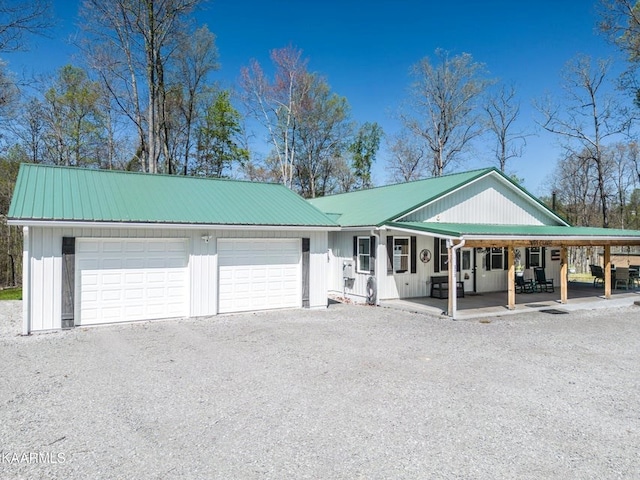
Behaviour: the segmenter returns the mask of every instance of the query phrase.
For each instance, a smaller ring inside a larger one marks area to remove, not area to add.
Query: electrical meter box
[[[343,278],[347,279],[351,279],[354,278],[354,268],[353,261],[351,260],[344,260],[343,263]]]

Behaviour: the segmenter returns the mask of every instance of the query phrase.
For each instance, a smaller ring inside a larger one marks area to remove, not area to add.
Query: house
[[[377,304],[380,300],[426,296],[431,294],[435,279],[448,285],[459,285],[466,294],[502,291],[507,292],[505,304],[511,308],[515,307],[515,269],[523,270],[525,277],[533,278],[533,267],[543,267],[547,277],[559,286],[561,301],[567,301],[567,273],[566,248],[570,246],[597,245],[604,247],[605,265],[610,265],[610,246],[640,245],[640,231],[574,227],[494,167],[472,171],[313,199],[309,202],[335,220],[342,229],[329,233],[328,291]],[[455,318],[457,298],[456,289],[447,289],[449,304],[448,313]],[[611,281],[609,276],[605,284],[605,297],[610,295]]]
[[[163,318],[208,316],[220,313],[295,307],[323,308],[327,306],[327,250],[328,232],[338,228],[331,219],[284,186],[274,184],[23,164],[20,169],[8,216],[8,223],[24,227],[23,284],[23,334],[67,327]]]
[[[640,246],[639,231],[573,227],[497,169],[489,168],[305,201],[282,185],[251,182],[24,164],[20,169],[8,216],[8,224],[23,226],[23,334],[77,326],[282,308],[326,308],[330,291],[374,304],[381,300],[431,295],[435,283],[448,300],[448,314],[455,318],[457,294],[505,291],[508,308],[515,307],[515,271],[518,266],[531,278],[533,268],[539,265],[560,288],[560,301],[567,302],[567,273],[566,250],[569,246],[591,245],[604,247],[605,298],[611,294],[611,246]],[[460,291],[441,287],[460,284]]]

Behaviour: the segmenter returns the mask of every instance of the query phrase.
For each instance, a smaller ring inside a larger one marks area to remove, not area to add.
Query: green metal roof
[[[386,226],[392,228],[398,228],[430,233],[439,236],[460,238],[465,237],[481,237],[488,236],[492,238],[501,237],[524,238],[543,237],[566,238],[635,238],[640,239],[640,231],[589,227],[554,226],[538,225],[505,225],[483,224],[464,224],[421,222],[386,222]]]
[[[22,224],[31,221],[72,221],[178,224],[226,225],[319,226],[337,226],[331,219],[299,196],[282,185],[230,180],[163,175],[27,164],[21,164],[8,216],[12,223]]]
[[[313,205],[327,214],[332,214],[341,226],[379,226],[388,221],[394,220],[422,206],[471,181],[498,170],[494,168],[487,168],[478,170],[430,178],[423,180],[397,184],[307,200]]]

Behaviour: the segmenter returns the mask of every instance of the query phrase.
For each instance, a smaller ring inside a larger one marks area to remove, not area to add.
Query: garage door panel
[[[80,325],[184,316],[188,316],[188,263],[187,244],[185,240],[129,239],[78,239],[76,251],[76,268],[78,272],[78,283],[79,321]]]
[[[267,309],[297,307],[301,305],[300,265],[301,257],[301,239],[221,239],[218,243],[219,285],[219,313]]]

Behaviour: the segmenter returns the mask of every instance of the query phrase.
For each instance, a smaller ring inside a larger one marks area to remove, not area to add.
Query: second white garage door
[[[219,239],[217,243],[219,271],[219,313],[225,313],[258,310],[301,307],[301,239]]]
[[[183,239],[148,239],[114,238],[105,239],[88,238],[76,240],[76,276],[77,288],[76,311],[79,315],[79,324],[84,325],[188,316],[188,266],[187,241]]]

